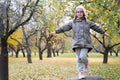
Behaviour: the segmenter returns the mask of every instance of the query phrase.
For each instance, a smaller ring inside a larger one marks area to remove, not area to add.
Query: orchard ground
[[[21,54],[19,58],[11,57],[9,59],[9,80],[66,80],[70,77],[78,76],[77,75],[78,73],[76,69],[76,58],[74,53],[67,53],[63,54],[58,55],[60,56],[50,58],[46,58],[44,54],[43,56],[44,56],[43,60],[41,62],[39,59],[37,54],[36,57],[33,53],[32,58],[33,56],[32,61],[33,63],[31,64],[27,63],[27,59],[26,58],[22,58],[22,56]],[[109,56],[108,62],[109,63],[105,64],[102,63],[103,59],[103,55],[94,53],[89,53],[88,58],[90,62],[91,70],[91,72],[87,75],[98,75],[102,77],[106,78],[106,80],[120,80],[120,56],[116,57],[115,55],[111,56]]]

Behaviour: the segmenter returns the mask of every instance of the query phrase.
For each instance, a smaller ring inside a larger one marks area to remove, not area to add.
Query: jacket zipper
[[[85,47],[84,35],[84,21],[83,24],[83,47]]]

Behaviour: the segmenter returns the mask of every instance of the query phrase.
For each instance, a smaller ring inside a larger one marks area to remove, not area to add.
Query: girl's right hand
[[[48,34],[52,36],[55,35],[55,31]]]

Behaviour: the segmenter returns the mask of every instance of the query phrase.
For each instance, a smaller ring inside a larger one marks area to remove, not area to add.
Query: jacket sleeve
[[[72,29],[72,21],[60,27],[55,30],[56,33],[62,33],[66,31],[68,31]]]
[[[98,26],[98,25],[91,21],[90,22],[90,28],[95,31],[99,33],[104,34],[105,32],[105,30],[104,30]]]

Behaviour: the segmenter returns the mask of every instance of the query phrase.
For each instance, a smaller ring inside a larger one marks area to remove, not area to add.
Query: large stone
[[[87,76],[83,79],[79,79],[78,76],[67,79],[70,80],[105,80],[105,78],[99,76],[93,75],[95,76]]]

